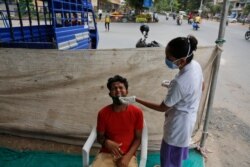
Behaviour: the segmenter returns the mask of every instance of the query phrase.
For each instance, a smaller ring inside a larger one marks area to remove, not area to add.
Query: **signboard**
[[[152,0],[144,0],[143,5],[143,7],[149,8],[152,7],[153,3]]]

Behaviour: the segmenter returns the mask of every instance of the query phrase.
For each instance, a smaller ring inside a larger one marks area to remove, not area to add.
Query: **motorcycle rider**
[[[153,14],[153,22],[158,22],[159,20],[158,15],[155,11]]]
[[[194,30],[199,30],[197,29],[201,27],[199,25],[201,22],[201,18],[199,14],[196,14],[198,15],[194,18],[194,22],[192,24]]]
[[[173,19],[174,21],[176,17],[176,13],[174,11],[172,14]]]
[[[166,12],[166,20],[170,19],[169,18],[169,14],[170,13]]]
[[[177,17],[177,25],[181,25],[182,24],[183,16],[180,12]]]
[[[136,44],[136,48],[151,47],[159,47],[161,46],[158,42],[154,41],[152,41],[149,43],[146,42],[147,36],[148,38],[149,26],[144,24],[140,26],[140,30],[142,34],[144,37],[145,38],[140,38],[138,42]]]
[[[192,24],[193,20],[193,15],[191,11],[188,16],[188,24]]]
[[[199,24],[201,23],[201,18],[199,14],[197,14],[197,16],[195,18],[195,22]]]

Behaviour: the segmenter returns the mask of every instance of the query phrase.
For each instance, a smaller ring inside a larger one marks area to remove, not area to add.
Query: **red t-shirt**
[[[142,110],[137,107],[133,105],[128,105],[127,109],[126,110],[121,112],[117,112],[113,111],[112,106],[113,105],[108,105],[99,111],[98,115],[97,124],[97,131],[100,132],[104,132],[106,138],[116,142],[118,143],[122,143],[122,146],[120,147],[122,152],[126,153],[128,152],[133,141],[135,137],[135,131],[138,130],[142,130],[143,128],[143,115]],[[109,152],[105,147],[101,147],[101,152],[104,152],[109,153]]]

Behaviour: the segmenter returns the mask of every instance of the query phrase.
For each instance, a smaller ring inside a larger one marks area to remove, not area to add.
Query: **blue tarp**
[[[0,146],[0,167],[82,167],[82,156],[78,154],[76,155],[61,153],[56,152],[34,151],[19,151],[6,148],[1,148]],[[191,149],[190,151],[189,149],[189,157],[188,159],[184,161],[184,163],[183,167],[204,167],[203,157],[195,150]],[[147,167],[152,167],[155,165],[159,165],[160,163],[160,159],[159,152],[155,152],[153,153],[149,153],[148,156],[147,163]],[[89,160],[92,162],[94,158],[92,155]]]

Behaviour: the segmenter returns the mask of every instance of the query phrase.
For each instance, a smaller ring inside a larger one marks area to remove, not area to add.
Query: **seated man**
[[[97,140],[102,146],[100,152],[97,156],[92,165],[94,167],[137,167],[136,152],[141,143],[141,138],[143,126],[143,115],[142,110],[135,106],[130,104],[122,104],[119,99],[120,96],[126,97],[128,93],[128,84],[127,79],[117,75],[108,79],[107,86],[109,90],[109,96],[112,98],[113,102],[112,104],[106,106],[99,111],[97,121]]]

